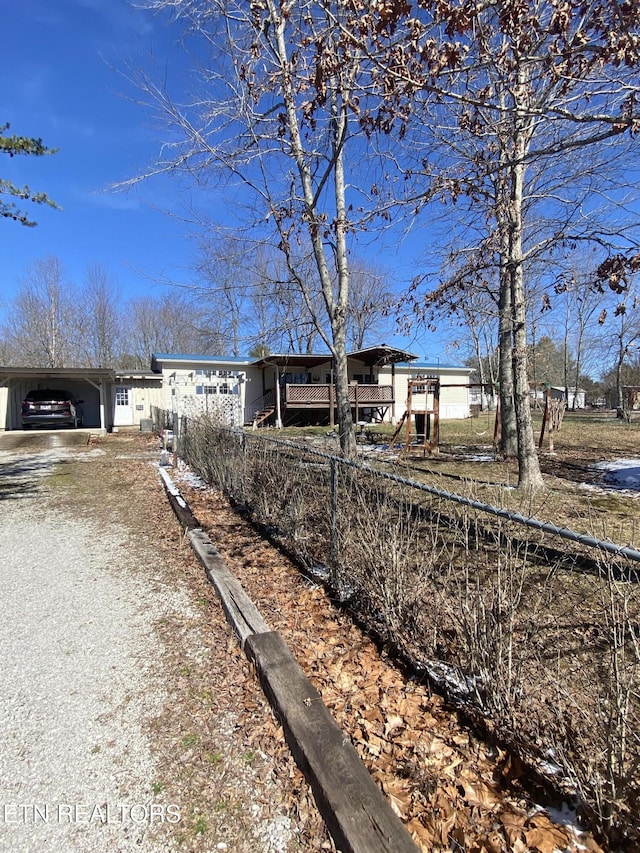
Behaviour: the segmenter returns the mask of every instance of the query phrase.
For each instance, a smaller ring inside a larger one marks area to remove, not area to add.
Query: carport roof
[[[114,370],[106,368],[42,368],[20,367],[0,367],[0,381],[4,381],[20,378],[58,379],[107,379],[115,382],[116,375]]]

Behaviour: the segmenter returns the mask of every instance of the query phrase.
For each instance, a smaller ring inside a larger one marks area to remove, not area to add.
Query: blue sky
[[[100,264],[108,269],[123,298],[147,293],[163,294],[163,281],[192,282],[191,264],[195,246],[184,218],[184,198],[176,181],[160,178],[141,183],[125,193],[112,191],[113,185],[142,173],[155,157],[162,139],[162,130],[147,110],[133,101],[140,94],[126,78],[128,69],[154,67],[174,80],[183,71],[183,54],[178,44],[179,32],[146,10],[137,9],[125,0],[0,0],[0,13],[3,24],[3,74],[0,78],[0,124],[11,123],[10,133],[41,138],[47,146],[60,149],[53,157],[2,157],[0,175],[14,183],[45,191],[62,207],[61,213],[41,206],[23,205],[39,224],[31,229],[6,220],[0,229],[0,309],[10,300],[30,263],[51,255],[59,258],[69,279],[80,283],[88,265]],[[409,260],[385,255],[368,259],[376,265],[394,269],[394,275],[409,282],[412,272]],[[388,334],[387,342],[408,346],[412,342]],[[222,206],[221,199],[208,198],[209,209]],[[429,350],[422,344],[415,351],[427,356]]]
[[[19,278],[32,261],[54,254],[61,260],[69,278],[79,282],[88,265],[101,264],[108,268],[124,295],[159,291],[152,278],[185,278],[193,249],[182,224],[161,212],[165,209],[177,209],[176,188],[161,180],[140,185],[126,193],[114,193],[109,186],[140,173],[152,159],[160,139],[149,115],[129,97],[134,91],[124,76],[129,65],[145,65],[152,53],[167,63],[178,60],[174,35],[147,12],[134,9],[122,0],[28,0],[20,5],[12,0],[0,0],[3,29],[4,74],[0,80],[0,123],[10,122],[12,134],[40,137],[47,146],[60,149],[53,157],[2,157],[0,174],[14,183],[45,191],[63,208],[62,213],[29,204],[29,214],[40,224],[30,229],[6,220],[0,232],[2,257],[0,298],[11,298]]]

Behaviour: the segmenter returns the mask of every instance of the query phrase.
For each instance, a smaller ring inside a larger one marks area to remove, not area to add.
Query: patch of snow
[[[556,764],[552,762],[548,761],[543,761],[539,766],[541,771],[545,774],[551,776],[555,776],[559,775],[563,773],[563,768]]]
[[[601,484],[580,483],[578,487],[583,490],[603,494],[610,493],[614,491],[632,498],[640,497],[640,457],[609,460],[595,463],[590,467],[595,471],[605,472]]]
[[[195,490],[206,490],[210,488],[210,485],[181,459],[179,458],[177,470],[173,470],[173,476],[176,481]]]
[[[443,689],[453,696],[461,700],[477,703],[479,699],[478,687],[479,679],[464,674],[457,668],[443,661],[423,660],[421,664],[432,680],[439,688]]]
[[[634,491],[640,490],[640,458],[624,458],[596,463],[593,468],[599,471],[605,471],[604,482],[608,484],[610,487]]]
[[[530,812],[529,816],[532,817],[538,813],[546,813],[549,818],[553,823],[563,827],[573,836],[574,844],[579,850],[588,849],[585,845],[581,844],[580,840],[583,836],[584,830],[580,825],[576,809],[564,800],[559,808],[538,805]]]

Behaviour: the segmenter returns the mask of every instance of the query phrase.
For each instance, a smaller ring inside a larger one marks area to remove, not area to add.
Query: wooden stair
[[[262,423],[275,412],[275,407],[269,407],[260,410],[255,413],[252,423],[252,428],[256,430],[261,423]]]

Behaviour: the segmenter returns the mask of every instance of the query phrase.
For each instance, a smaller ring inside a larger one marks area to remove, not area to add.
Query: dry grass
[[[86,463],[68,461],[46,480],[47,488],[56,492],[56,505],[68,507],[79,519],[86,515],[94,523],[127,529],[126,547],[137,555],[140,602],[142,607],[150,585],[157,591],[180,590],[188,605],[170,613],[155,623],[163,654],[150,665],[167,698],[159,714],[143,722],[152,743],[159,771],[152,790],[163,802],[179,804],[181,819],[175,830],[176,849],[198,853],[220,848],[246,853],[257,851],[314,851],[330,841],[305,781],[292,760],[280,728],[243,653],[230,630],[221,607],[198,562],[184,538],[167,501],[156,470],[160,445],[155,436],[121,433],[94,442],[105,453]]]
[[[493,459],[493,415],[484,415],[476,419],[441,422],[441,453],[425,459],[401,458],[393,465],[408,476],[448,490],[571,528],[579,532],[624,544],[640,544],[640,494],[637,500],[611,490],[594,491],[584,486],[601,486],[604,472],[594,469],[594,463],[620,458],[640,456],[640,422],[628,422],[609,417],[567,413],[560,432],[554,434],[555,453],[549,454],[546,438],[540,453],[540,462],[548,490],[535,494],[522,494],[512,487],[517,484],[517,464],[512,460]],[[541,418],[534,416],[535,432],[539,435]]]

